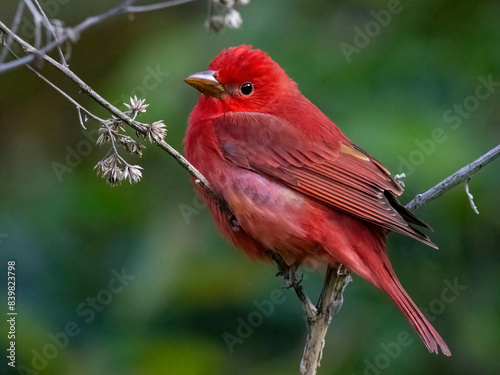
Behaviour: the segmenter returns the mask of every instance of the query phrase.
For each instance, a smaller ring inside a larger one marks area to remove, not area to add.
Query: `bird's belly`
[[[225,188],[223,193],[235,215],[241,228],[262,245],[265,249],[271,249],[281,252],[283,256],[287,253],[294,254],[295,259],[308,256],[312,252],[317,252],[317,240],[313,232],[316,230],[310,226],[312,215],[318,214],[314,203],[302,195],[286,187],[276,183],[254,172],[238,170],[234,175],[227,176]]]

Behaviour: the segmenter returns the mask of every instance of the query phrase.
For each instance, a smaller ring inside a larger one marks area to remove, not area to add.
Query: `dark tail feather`
[[[421,312],[406,292],[400,283],[391,267],[386,266],[386,270],[390,275],[390,279],[384,278],[381,280],[387,280],[380,283],[380,287],[385,291],[409,321],[421,337],[424,343],[430,352],[438,354],[438,346],[444,355],[449,356],[452,354],[444,341],[434,328],[428,321]]]
[[[424,221],[420,219],[407,209],[400,203],[395,195],[385,190],[384,194],[387,199],[392,207],[411,225],[411,224],[419,226],[432,231],[432,228]]]
[[[408,224],[407,230],[402,230],[401,233],[409,236],[433,248],[438,249],[438,246],[433,243],[427,235],[420,231],[417,227],[422,227],[432,231],[432,228],[425,222],[417,217],[403,206],[400,203],[395,195],[388,191],[385,191],[384,194],[389,203],[402,217]]]

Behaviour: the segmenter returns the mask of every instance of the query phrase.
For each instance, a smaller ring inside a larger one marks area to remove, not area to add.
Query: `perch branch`
[[[300,281],[296,279],[295,274],[291,268],[278,253],[270,250],[269,249],[268,253],[277,265],[279,270],[278,275],[281,275],[283,278],[285,287],[292,287],[297,295],[301,303],[306,319],[315,319],[318,313],[316,306],[312,303],[308,296],[304,292]]]
[[[476,160],[462,168],[422,194],[419,194],[404,207],[413,212],[429,201],[435,199],[462,182],[467,180],[484,166],[491,162],[500,155],[500,144]]]
[[[322,290],[317,305],[317,315],[312,319],[306,318],[307,337],[302,359],[300,365],[300,375],[315,375],[322,359],[322,353],[325,343],[325,338],[334,313],[339,311],[343,302],[343,292],[348,283],[352,280],[348,269],[340,264],[335,266],[328,266]]]

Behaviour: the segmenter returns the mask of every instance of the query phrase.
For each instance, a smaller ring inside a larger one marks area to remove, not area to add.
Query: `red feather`
[[[395,231],[416,239],[433,247],[437,247],[416,226],[429,227],[399,204],[396,197],[403,193],[401,188],[381,164],[353,143],[315,106],[301,94],[296,85],[276,63],[263,52],[246,46],[224,50],[210,65],[211,72],[189,77],[186,81],[204,93],[190,116],[185,142],[185,152],[188,159],[207,178],[233,211],[240,228],[237,232],[215,202],[198,188],[209,207],[220,231],[236,245],[254,257],[264,258],[267,249],[280,253],[288,262],[300,262],[309,257],[332,263],[341,263],[386,292],[421,336],[429,351],[438,353],[438,345],[444,354],[450,355],[450,351],[439,335],[418,309],[399,282],[393,270],[385,249],[387,231]],[[250,84],[250,94],[243,90],[243,84]]]

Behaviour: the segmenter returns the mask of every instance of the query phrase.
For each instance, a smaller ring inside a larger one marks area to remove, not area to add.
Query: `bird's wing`
[[[388,171],[376,160],[346,139],[332,141],[333,137],[311,140],[288,122],[278,117],[266,114],[243,112],[230,112],[214,120],[214,128],[221,152],[227,160],[241,167],[267,176],[272,179],[321,203],[387,229],[407,235],[431,246],[436,247],[425,234],[414,228],[411,224],[429,227],[400,205],[396,197],[402,193],[402,187],[392,179]]]

